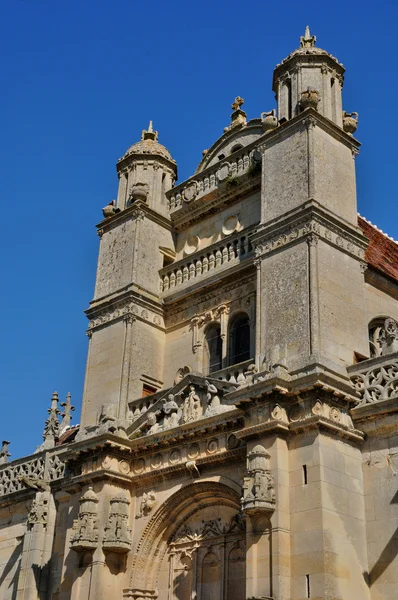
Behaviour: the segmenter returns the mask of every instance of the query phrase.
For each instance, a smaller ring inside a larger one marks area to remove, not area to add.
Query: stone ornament
[[[72,535],[70,545],[72,549],[79,552],[82,551],[93,550],[97,547],[98,541],[99,526],[98,519],[98,499],[91,486],[79,500],[80,506],[78,518],[73,522]]]
[[[352,376],[353,383],[355,387],[360,394],[361,398],[359,405],[371,404],[394,398],[398,396],[398,360],[395,358],[385,363],[373,365],[362,373],[358,373]]]
[[[226,236],[231,234],[238,230],[240,223],[238,215],[229,215],[224,221],[222,227],[222,233]]]
[[[129,513],[130,501],[124,494],[120,494],[110,499],[110,512],[109,517],[104,529],[103,548],[105,552],[106,550],[118,553],[125,553],[129,551],[131,547],[132,538],[131,535],[131,529],[129,526]]]
[[[382,356],[394,353],[398,351],[398,322],[391,318],[387,318],[384,322],[384,325],[379,334],[379,340],[381,347],[381,352]]]
[[[153,491],[144,492],[141,499],[140,510],[136,517],[137,519],[143,516],[147,517],[152,510],[156,503],[156,497]]]
[[[136,182],[132,187],[130,191],[129,197],[127,202],[127,206],[129,206],[133,203],[138,200],[146,202],[148,197],[149,189],[147,184],[139,182]]]
[[[179,383],[183,380],[185,376],[192,372],[192,369],[189,365],[185,365],[185,366],[178,369],[175,376],[174,380],[174,384],[178,384]]]
[[[7,464],[8,460],[11,455],[8,451],[8,449],[10,442],[3,439],[2,443],[2,447],[0,451],[0,465]]]
[[[198,193],[198,185],[196,181],[193,181],[183,189],[183,197],[184,201],[188,203],[195,199]]]
[[[218,170],[216,175],[217,175],[218,182],[219,181],[221,182],[228,178],[230,172],[230,168],[228,163],[224,163]]]
[[[358,118],[359,116],[357,112],[348,113],[345,111],[343,111],[343,130],[350,135],[354,134],[357,128],[358,124]]]
[[[184,543],[193,541],[197,542],[209,538],[215,538],[234,533],[244,533],[246,529],[244,520],[239,513],[230,519],[230,521],[225,521],[220,518],[206,521],[202,521],[201,527],[195,529],[191,526],[186,524],[179,528],[173,537],[172,542],[175,543]]]
[[[194,253],[199,249],[200,239],[198,235],[190,235],[187,239],[186,241],[183,249],[184,255],[190,255]]]
[[[28,515],[27,522],[30,525],[41,524],[46,525],[48,520],[48,500],[42,492],[38,492],[32,503],[30,511]]]
[[[269,463],[270,455],[262,445],[257,445],[247,454],[247,475],[244,479],[242,503],[242,510],[247,514],[252,514],[260,512],[268,513],[274,511],[275,507],[275,485],[269,469]]]
[[[75,410],[75,407],[71,405],[71,395],[69,391],[66,397],[66,401],[61,403],[60,406],[63,407],[64,411],[61,415],[62,417],[62,421],[60,425],[60,435],[70,427],[70,423],[72,419],[71,412]]]
[[[320,96],[318,91],[308,87],[307,90],[302,91],[299,102],[302,109],[303,110],[310,108],[317,110],[317,107],[320,100]]]
[[[273,109],[270,111],[261,113],[261,120],[263,128],[265,133],[267,133],[273,130],[278,127],[278,120],[276,115],[276,111],[277,110]]]

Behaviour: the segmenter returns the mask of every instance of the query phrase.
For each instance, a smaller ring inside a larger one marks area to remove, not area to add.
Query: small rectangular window
[[[143,384],[142,393],[142,397],[145,397],[150,395],[156,393],[157,389],[154,387],[147,384]]]
[[[308,481],[307,466],[308,465],[303,465],[303,481],[304,485],[307,485]]]
[[[308,574],[306,574],[306,597],[308,598],[312,597],[310,595],[310,575]]]

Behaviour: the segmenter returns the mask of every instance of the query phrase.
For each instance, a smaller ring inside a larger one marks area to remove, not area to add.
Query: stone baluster
[[[217,251],[216,249],[215,260],[215,267],[217,267],[221,266],[222,262],[222,254],[219,248]]]
[[[209,270],[215,267],[215,257],[213,253],[212,253],[209,258]]]
[[[196,265],[192,262],[189,266],[189,279],[191,279],[195,278],[196,271],[195,266]]]
[[[183,279],[182,269],[178,269],[176,275],[176,281],[177,285],[181,284]]]
[[[208,272],[209,268],[209,260],[206,255],[203,259],[202,263],[203,267],[203,273],[204,273]]]
[[[198,276],[202,274],[202,263],[201,259],[200,259],[196,261],[196,276]]]
[[[163,281],[163,290],[166,291],[169,289],[169,279],[168,275],[165,275]]]
[[[176,276],[174,272],[173,271],[170,275],[169,284],[170,282],[170,288],[174,288],[176,284]]]
[[[183,275],[183,282],[187,282],[189,279],[189,270],[187,266],[184,266],[182,271]]]

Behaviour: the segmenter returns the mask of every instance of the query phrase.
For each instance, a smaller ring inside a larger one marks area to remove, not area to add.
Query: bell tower
[[[158,142],[158,134],[150,123],[148,129],[143,131],[139,142],[131,146],[117,164],[119,183],[117,202],[113,201],[103,209],[104,218],[97,227],[100,238],[100,246],[94,297],[86,313],[90,321],[88,330],[89,344],[81,422],[83,428],[96,425],[102,418],[125,420],[129,400],[154,392],[163,385],[164,331],[163,311],[159,296],[159,279],[158,272],[164,265],[167,255],[173,254],[174,245],[165,194],[172,186],[177,176],[177,167],[168,150]]]
[[[287,361],[289,369],[302,368],[306,365],[321,363],[344,375],[346,367],[355,361],[355,356],[367,356],[368,347],[363,274],[366,241],[358,226],[355,173],[355,160],[360,144],[352,135],[356,128],[357,114],[343,113],[341,96],[344,68],[335,57],[315,46],[316,39],[307,27],[299,47],[277,66],[274,73],[273,86],[277,99],[278,125],[266,133],[262,147],[262,171],[261,224],[256,234],[259,275],[258,287],[261,291],[258,331],[266,360],[279,361],[278,357]]]

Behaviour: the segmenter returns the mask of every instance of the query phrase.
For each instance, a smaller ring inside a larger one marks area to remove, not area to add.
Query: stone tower
[[[99,225],[100,247],[94,298],[87,313],[90,320],[89,335],[89,346],[81,423],[83,427],[97,424],[101,417],[125,419],[128,399],[140,397],[144,391],[153,392],[163,386],[163,357],[164,343],[163,314],[158,294],[158,272],[169,258],[173,243],[170,220],[167,211],[166,192],[170,190],[177,176],[176,164],[167,149],[158,142],[158,133],[154,131],[150,122],[148,129],[143,131],[141,141],[131,146],[117,164],[119,183],[117,204],[113,203],[104,208],[105,220]],[[139,348],[146,348],[149,354],[142,354]]]
[[[176,164],[150,125],[118,163],[119,197],[103,209],[96,289],[88,311],[89,352],[80,426],[70,427],[72,406],[69,394],[59,423],[58,395],[54,393],[43,433],[44,443],[30,456],[9,463],[8,440],[0,451],[0,598],[23,600],[128,600],[396,600],[398,585],[397,520],[398,422],[398,244],[357,214],[355,171],[357,113],[342,112],[343,66],[330,54],[318,48],[307,27],[299,47],[276,67],[273,82],[278,106],[248,121],[240,95],[232,104],[231,121],[205,152],[193,176],[175,186]]]

